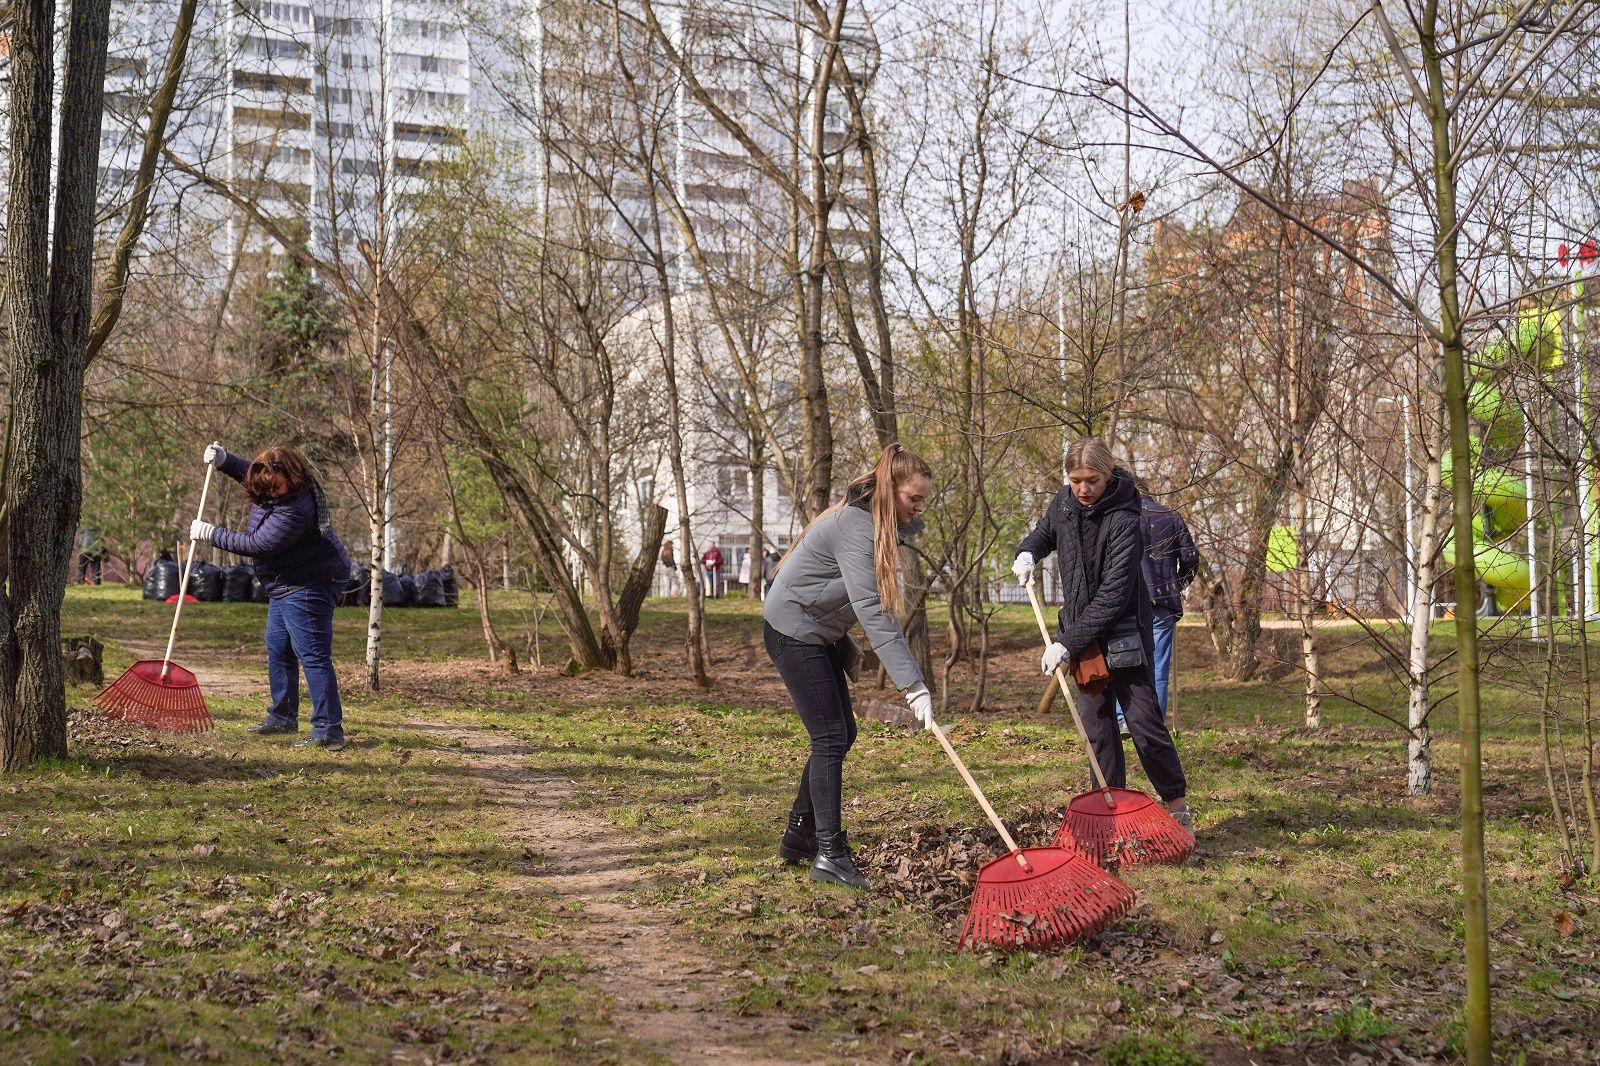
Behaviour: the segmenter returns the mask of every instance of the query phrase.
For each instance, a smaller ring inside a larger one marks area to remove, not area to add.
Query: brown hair
[[[311,464],[299,450],[289,445],[275,445],[260,452],[250,464],[243,482],[246,493],[255,503],[264,504],[282,497],[294,496],[308,488],[313,480]]]
[[[1115,468],[1115,460],[1109,448],[1097,438],[1086,438],[1073,442],[1066,451],[1064,465],[1067,472],[1084,468],[1094,470],[1109,479],[1113,477]]]
[[[898,444],[889,444],[871,468],[848,483],[843,499],[820,514],[802,532],[783,559],[791,557],[794,549],[817,522],[838,512],[853,501],[870,492],[871,500],[869,511],[872,517],[874,532],[874,570],[880,601],[887,609],[896,610],[902,605],[898,563],[898,524],[895,506],[895,494],[898,487],[917,476],[932,478],[932,469],[924,459]]]

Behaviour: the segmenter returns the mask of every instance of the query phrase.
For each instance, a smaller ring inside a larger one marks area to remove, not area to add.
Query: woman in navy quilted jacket
[[[332,527],[327,502],[306,457],[290,445],[271,446],[251,460],[229,453],[216,441],[205,449],[204,460],[242,484],[253,505],[243,529],[233,531],[196,519],[191,530],[191,538],[254,559],[256,574],[269,596],[265,635],[272,703],[263,722],[249,729],[262,735],[298,732],[299,670],[304,671],[313,706],[310,735],[297,746],[339,751],[345,746],[341,704],[332,657],[333,616],[338,597],[351,572],[350,559]]]

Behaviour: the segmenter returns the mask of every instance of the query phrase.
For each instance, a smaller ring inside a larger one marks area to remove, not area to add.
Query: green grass
[[[945,1061],[1062,1048],[1095,1050],[1106,1064],[1206,1062],[1209,1047],[1360,1047],[1398,1039],[1413,1055],[1450,1054],[1460,993],[1454,728],[1446,714],[1435,725],[1438,798],[1406,799],[1403,734],[1350,702],[1329,699],[1321,731],[1301,728],[1295,677],[1270,670],[1246,685],[1218,680],[1199,628],[1180,629],[1180,741],[1204,846],[1199,864],[1128,872],[1142,907],[1096,946],[1010,957],[953,950],[961,910],[820,888],[769,857],[804,754],[803,734],[759,652],[759,605],[726,599],[710,605],[717,689],[700,695],[681,682],[681,616],[671,601],[648,604],[636,651],[645,679],[502,677],[477,665],[483,651],[476,610],[392,611],[384,637],[394,668],[382,697],[348,693],[346,716],[357,743],[334,761],[240,734],[261,700],[221,701],[217,733],[124,747],[104,728],[77,738],[72,762],[0,781],[0,1030],[25,1061],[111,1060],[138,1048],[152,1062],[208,1051],[230,1061],[382,1059],[399,1047],[506,1062],[625,1059],[639,1050],[609,1043],[604,988],[550,938],[581,919],[518,882],[538,859],[509,844],[468,761],[403,723],[422,720],[502,731],[529,746],[528,768],[574,780],[576,804],[632,832],[655,879],[640,900],[666,906],[736,978],[735,1011],[783,1014],[868,1061]],[[1505,1052],[1572,1061],[1600,1012],[1594,917],[1559,886],[1524,677],[1486,685],[1491,927],[1495,937],[1497,1027]],[[1058,807],[1085,780],[1074,730],[1059,714],[1037,718],[1036,630],[1025,607],[1003,609],[995,621],[996,668],[986,714],[951,716],[951,738],[1007,817]],[[846,823],[859,849],[982,820],[970,797],[929,738],[865,722],[846,771]],[[171,615],[122,588],[70,589],[64,631],[125,640],[161,640]],[[208,604],[186,613],[178,658],[231,656],[259,675],[261,606]],[[1362,701],[1393,708],[1396,694],[1360,633],[1327,637],[1328,671]],[[359,663],[364,636],[359,612],[341,612],[335,638],[342,663]],[[495,596],[496,623],[520,642],[525,597]],[[547,665],[561,659],[554,623],[543,637]],[[1578,931],[1563,938],[1551,913],[1574,913]]]

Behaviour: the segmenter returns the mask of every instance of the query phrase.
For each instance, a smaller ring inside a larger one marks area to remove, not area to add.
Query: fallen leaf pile
[[[959,827],[925,824],[887,833],[882,841],[861,847],[856,854],[858,864],[877,887],[902,904],[931,913],[944,920],[958,920],[965,915],[981,866],[1007,853],[1004,845],[991,826]],[[1062,813],[1059,809],[1029,809],[1006,825],[1022,847],[1047,845],[1060,824]]]

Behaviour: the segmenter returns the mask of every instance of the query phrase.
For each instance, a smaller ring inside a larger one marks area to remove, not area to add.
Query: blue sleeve
[[[218,471],[238,482],[242,483],[249,468],[249,461],[243,457],[224,450],[221,459],[217,465]]]
[[[211,543],[217,547],[234,554],[255,557],[271,555],[284,550],[301,538],[314,524],[315,506],[307,494],[288,507],[275,507],[258,528],[250,533],[218,528],[213,533]]]

